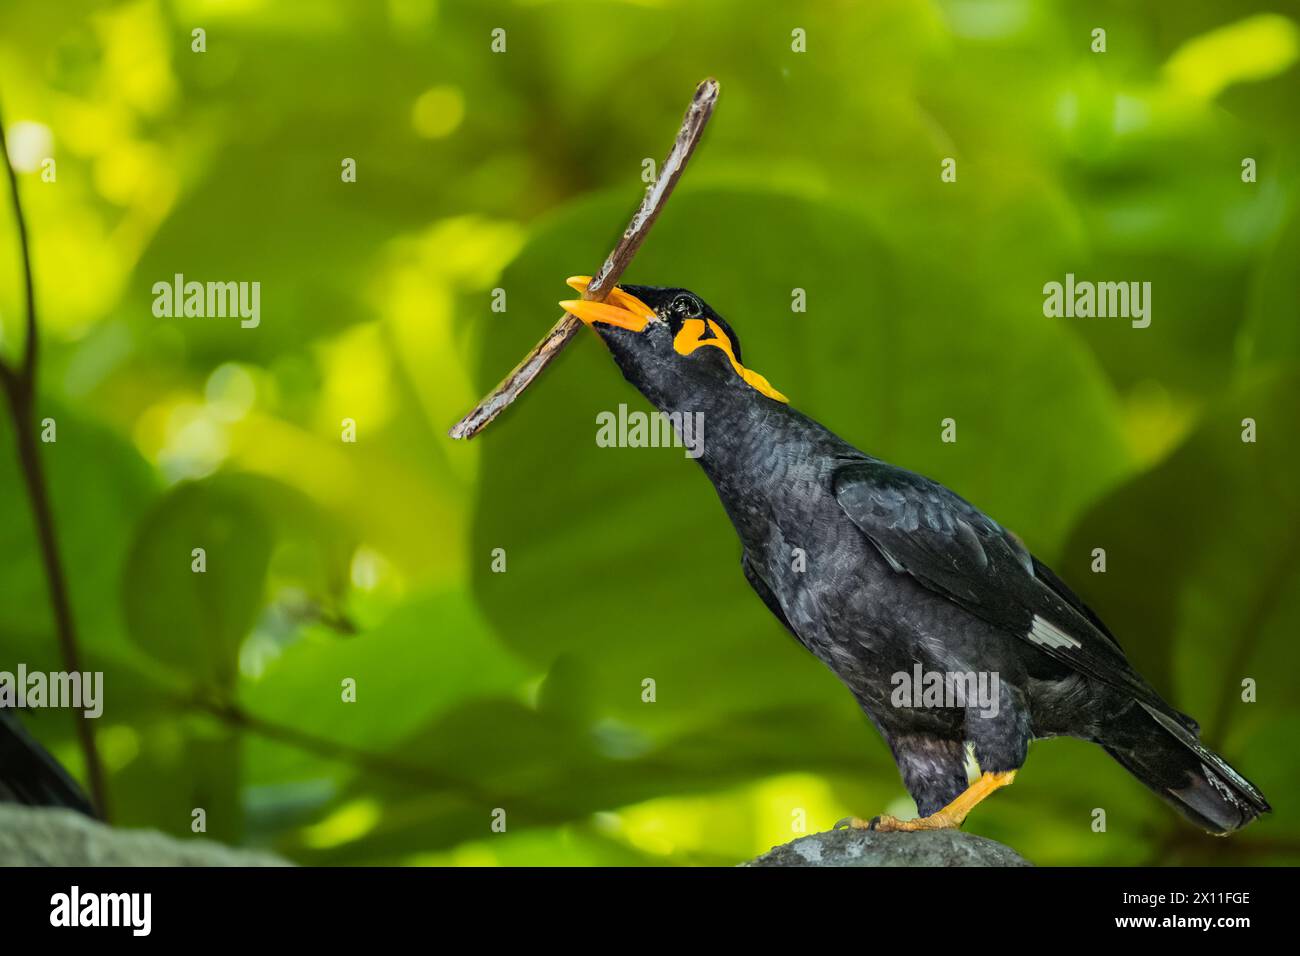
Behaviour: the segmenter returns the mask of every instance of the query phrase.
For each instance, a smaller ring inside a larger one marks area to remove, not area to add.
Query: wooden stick
[[[709,77],[698,86],[683,119],[679,132],[654,184],[647,192],[619,241],[581,297],[585,300],[602,302],[619,281],[681,176],[715,107],[719,91],[718,81]],[[577,333],[583,323],[566,312],[546,335],[494,389],[449,430],[450,437],[457,439],[469,439],[479,433],[519,396]]]

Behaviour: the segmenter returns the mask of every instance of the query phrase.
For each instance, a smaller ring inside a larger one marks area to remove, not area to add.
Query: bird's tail
[[[1241,828],[1271,808],[1258,788],[1240,774],[1221,757],[1201,744],[1191,722],[1184,723],[1169,714],[1143,703],[1128,710],[1116,723],[1116,727],[1103,742],[1104,747],[1121,765],[1193,823],[1214,835],[1225,835]]]
[[[63,768],[23,727],[16,716],[7,709],[0,706],[0,800],[36,806],[57,806],[70,808],[91,816],[95,815],[90,802],[77,784]]]

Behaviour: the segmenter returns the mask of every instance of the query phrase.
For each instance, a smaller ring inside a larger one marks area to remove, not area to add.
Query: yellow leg
[[[886,831],[909,831],[954,828],[960,827],[971,810],[993,792],[1013,782],[1016,770],[996,773],[985,773],[949,804],[930,816],[903,821],[888,815],[882,815],[869,821],[853,818],[840,822],[852,828]]]

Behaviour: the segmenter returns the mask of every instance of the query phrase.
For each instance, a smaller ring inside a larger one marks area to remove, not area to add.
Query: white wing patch
[[[1028,637],[1031,641],[1047,647],[1056,648],[1068,647],[1077,648],[1081,646],[1080,642],[1041,616],[1034,615]]]

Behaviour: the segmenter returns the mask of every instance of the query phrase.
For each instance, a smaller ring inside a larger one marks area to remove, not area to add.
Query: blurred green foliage
[[[716,74],[723,98],[702,147],[627,279],[694,288],[738,328],[748,361],[802,408],[863,448],[944,481],[1012,527],[1100,610],[1142,671],[1271,797],[1277,813],[1230,841],[1191,830],[1093,746],[1068,739],[1037,744],[1016,786],[983,805],[967,825],[1044,864],[1294,862],[1300,855],[1295,799],[1300,595],[1300,269],[1298,4],[961,0],[770,4],[658,2],[53,2],[0,8],[0,92],[33,240],[44,349],[40,415],[56,418],[58,441],[42,447],[87,665],[105,671],[106,711],[98,723],[116,822],[189,834],[192,807],[207,808],[210,836],[274,848],[306,863],[730,864],[847,815],[910,809],[886,750],[833,677],[783,634],[741,579],[735,538],[704,476],[675,450],[596,448],[595,413],[642,402],[586,334],[513,410],[472,444],[452,444],[444,431],[553,321],[565,276],[595,269],[635,203],[644,158],[660,160],[695,82]],[[61,666],[7,419],[0,426],[0,666]],[[1067,274],[1153,283],[1153,324],[1042,317],[1042,286]],[[151,286],[179,272],[192,279],[261,281],[262,322],[153,317]],[[12,227],[0,228],[0,346],[10,358],[22,348],[22,294]],[[78,773],[82,763],[67,713],[31,712],[28,725]],[[956,417],[960,441],[940,443],[939,421]],[[793,287],[807,289],[808,313],[790,313]],[[1258,681],[1258,703],[1241,703],[1242,679]],[[1094,547],[1107,549],[1107,573],[1090,572]],[[1241,442],[1242,419],[1257,420],[1258,443]],[[957,182],[940,182],[943,158],[957,159]],[[208,572],[191,573],[191,548],[202,546]],[[490,572],[493,549],[506,549],[507,573]],[[357,443],[340,441],[343,418],[356,420]],[[490,51],[492,29],[506,29],[506,53]],[[507,290],[508,312],[489,309],[496,287]],[[806,30],[807,53],[791,51],[792,29]],[[1258,182],[1242,182],[1243,158],[1257,161]]]

